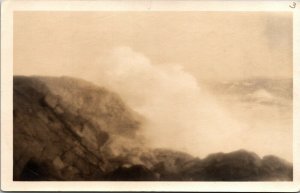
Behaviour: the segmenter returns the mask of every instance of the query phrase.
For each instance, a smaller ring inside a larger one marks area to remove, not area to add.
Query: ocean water
[[[222,106],[231,117],[245,124],[246,128],[242,132],[239,137],[242,141],[241,147],[252,150],[262,156],[268,154],[274,154],[290,161],[292,161],[292,149],[293,111],[293,100],[292,79],[279,79],[257,78],[250,79],[229,81],[210,82],[206,84],[207,88],[217,99],[216,101]]]

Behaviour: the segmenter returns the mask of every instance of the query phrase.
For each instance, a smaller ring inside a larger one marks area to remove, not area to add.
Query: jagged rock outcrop
[[[203,159],[197,158],[185,153],[166,149],[152,149],[146,146],[140,132],[142,127],[143,117],[131,110],[116,94],[85,81],[66,77],[55,78],[51,77],[28,77],[18,76],[14,78],[13,119],[13,152],[14,180],[154,180],[174,180],[225,181],[292,180],[293,171],[290,163],[274,156],[266,156],[261,159],[256,154],[242,150],[230,153],[219,153],[210,155]]]
[[[110,162],[110,158],[115,157],[114,152],[121,148],[121,144],[118,146],[113,143],[126,137],[128,144],[138,147],[141,142],[136,135],[136,131],[140,125],[139,116],[129,109],[116,94],[115,94],[84,81],[65,77],[60,78],[42,77],[14,77],[14,107],[13,111],[14,117],[14,176],[16,180],[23,179],[22,173],[29,169],[34,173],[38,173],[30,168],[34,167],[37,170],[43,170],[43,175],[50,175],[54,178],[66,180],[99,179],[109,170],[114,170],[117,166]],[[53,169],[45,170],[45,166]],[[40,175],[35,178],[40,179]]]

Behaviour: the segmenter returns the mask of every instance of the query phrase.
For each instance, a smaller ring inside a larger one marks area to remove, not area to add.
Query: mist
[[[252,150],[256,148],[255,142],[250,146],[244,148],[242,134],[244,130],[247,130],[247,125],[233,119],[226,110],[219,105],[213,95],[209,94],[206,90],[202,88],[198,81],[179,64],[153,64],[149,58],[127,46],[115,48],[105,55],[100,55],[95,64],[86,66],[78,76],[91,81],[99,85],[110,89],[119,94],[122,98],[131,108],[145,117],[145,122],[143,127],[143,131],[149,144],[154,147],[172,148],[190,153],[201,157],[213,152],[227,152],[238,149],[245,148]]]

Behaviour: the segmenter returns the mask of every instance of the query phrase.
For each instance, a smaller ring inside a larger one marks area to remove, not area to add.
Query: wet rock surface
[[[31,77],[15,76],[14,80],[13,111],[13,164],[14,180],[30,181],[59,180],[104,180],[113,181],[118,180],[125,181],[154,180],[179,181],[183,180],[212,181],[292,180],[292,164],[275,156],[266,156],[261,159],[254,153],[243,150],[230,153],[221,153],[213,154],[203,159],[197,158],[185,153],[166,149],[152,149],[146,146],[139,132],[142,126],[142,117],[130,109],[116,94],[87,82],[73,78],[63,77],[58,78],[50,77]]]

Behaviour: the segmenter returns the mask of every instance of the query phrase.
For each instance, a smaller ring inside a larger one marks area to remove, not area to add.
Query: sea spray
[[[206,92],[191,74],[185,71],[181,65],[177,64],[152,64],[150,60],[142,54],[135,51],[128,47],[117,47],[108,54],[99,58],[99,61],[91,67],[98,70],[86,68],[93,73],[88,73],[86,79],[91,80],[120,94],[127,104],[136,111],[145,117],[144,130],[145,136],[153,147],[160,147],[171,148],[184,151],[199,156],[204,156],[212,152],[225,151],[231,151],[237,149],[242,148],[242,138],[237,138],[246,126],[231,118],[227,112],[217,103],[213,96]]]

